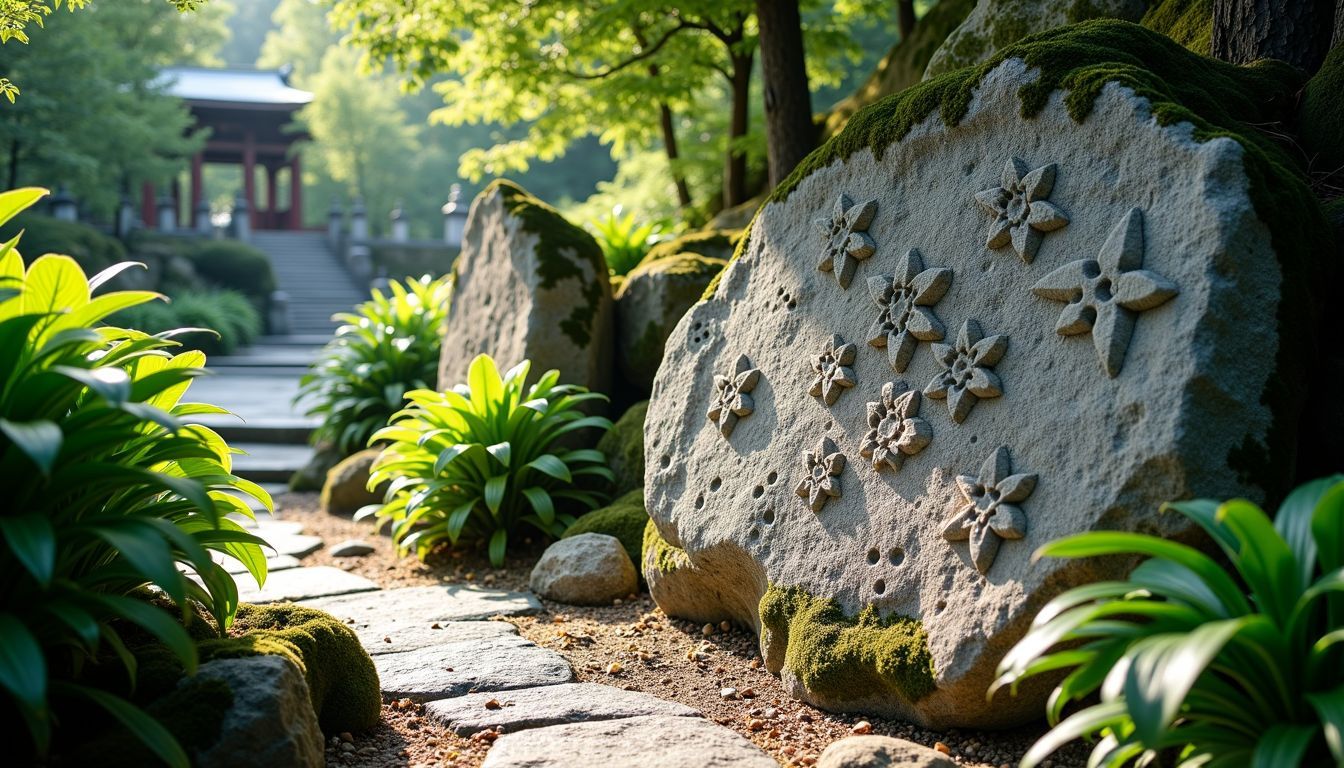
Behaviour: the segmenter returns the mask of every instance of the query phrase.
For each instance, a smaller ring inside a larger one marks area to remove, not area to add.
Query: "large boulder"
[[[374,490],[369,490],[368,485],[371,469],[381,452],[379,448],[368,448],[344,459],[328,471],[319,498],[320,508],[330,514],[349,517],[365,506],[382,503],[388,483],[384,483]]]
[[[603,605],[636,592],[638,587],[635,569],[621,541],[612,536],[595,533],[585,533],[555,542],[542,555],[530,575],[530,589],[539,595],[558,602],[577,605]]]
[[[658,366],[662,359],[664,343],[676,324],[689,308],[700,299],[706,288],[727,263],[726,259],[709,257],[696,253],[685,252],[642,263],[628,274],[616,298],[618,359],[624,378],[645,394],[650,389]]]
[[[290,660],[279,656],[264,655],[211,661],[200,665],[195,677],[184,680],[183,684],[189,686],[205,680],[220,680],[227,684],[232,693],[232,703],[222,716],[219,726],[219,737],[213,746],[194,756],[193,764],[205,768],[244,768],[248,766],[319,768],[325,764],[323,736],[309,698],[309,689],[302,671]]]
[[[1135,22],[1143,17],[1146,5],[1145,0],[1036,0],[978,0],[975,7],[959,26],[951,32],[932,55],[924,72],[924,80],[953,70],[981,63],[998,51],[1024,38],[1039,32],[1092,19],[1119,19]]]
[[[446,321],[439,370],[439,388],[446,389],[466,382],[468,364],[482,352],[493,357],[503,370],[528,358],[535,373],[559,369],[561,381],[607,392],[611,371],[612,299],[607,267],[600,248],[590,235],[563,218],[559,213],[511,182],[495,181],[473,201],[465,228],[461,254],[456,264],[456,283]]]
[[[1002,52],[990,68],[964,70],[874,105],[799,167],[758,214],[743,252],[724,272],[712,296],[687,312],[666,345],[646,420],[646,504],[659,536],[645,545],[644,568],[651,594],[670,616],[729,618],[758,629],[764,662],[794,694],[825,708],[869,711],[938,727],[1005,726],[1039,716],[1046,691],[1039,686],[985,700],[996,666],[1046,600],[1071,585],[1123,576],[1129,561],[1031,560],[1035,548],[1061,536],[1102,528],[1190,537],[1191,529],[1158,508],[1170,498],[1275,496],[1289,486],[1304,388],[1313,358],[1313,255],[1327,252],[1328,230],[1315,200],[1287,157],[1249,126],[1275,119],[1263,110],[1300,77],[1279,66],[1238,67],[1204,59],[1134,24],[1102,21],[1049,32]],[[1062,82],[1088,86],[1066,94]]]

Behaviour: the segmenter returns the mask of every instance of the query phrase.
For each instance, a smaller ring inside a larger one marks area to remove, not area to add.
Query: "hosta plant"
[[[189,672],[196,666],[196,651],[183,624],[194,616],[193,603],[213,618],[220,632],[228,628],[239,602],[235,582],[217,561],[229,556],[241,561],[260,584],[267,568],[259,541],[226,515],[252,516],[246,496],[271,504],[264,490],[231,474],[231,449],[210,429],[189,423],[194,415],[223,412],[220,408],[182,401],[192,379],[203,372],[204,357],[199,351],[173,355],[170,334],[153,335],[101,324],[112,313],[159,297],[149,292],[94,293],[127,264],[117,265],[89,279],[69,257],[47,254],[26,265],[17,251],[18,238],[0,246],[0,486],[5,494],[0,513],[0,693],[22,720],[29,739],[6,747],[46,754],[57,726],[73,732],[87,724],[62,721],[62,712],[93,705],[106,711],[171,766],[187,766],[186,755],[161,725],[124,699],[82,682],[81,672],[101,659],[118,658],[133,681],[136,666],[121,633],[149,634],[170,649]],[[0,194],[0,224],[39,199],[44,191],[29,189]],[[183,609],[179,618],[136,598],[147,587],[159,590]],[[182,574],[184,567],[196,571],[199,583]]]
[[[1014,686],[1024,678],[1069,670],[1050,698],[1048,713],[1053,728],[1025,756],[1023,766],[1036,766],[1064,743],[1085,736],[1095,740],[1089,765],[1251,766],[1344,765],[1344,474],[1306,484],[1288,496],[1273,520],[1249,501],[1189,501],[1167,505],[1200,525],[1224,553],[1231,569],[1188,545],[1131,532],[1090,532],[1048,543],[1037,555],[1061,557],[1140,555],[1147,557],[1126,580],[1095,583],[1072,589],[1045,605],[1027,635],[1002,661],[995,687]],[[1079,701],[1087,705],[1060,721],[1065,709]]]
[[[405,394],[410,390],[431,388],[436,378],[443,324],[452,290],[451,277],[432,280],[426,275],[416,280],[389,283],[389,296],[375,289],[370,300],[335,318],[342,324],[301,382],[299,399],[309,404],[307,413],[323,420],[312,436],[314,444],[329,443],[348,456],[366,446],[375,432],[406,404]]]
[[[634,211],[622,215],[621,206],[617,206],[601,219],[590,221],[589,226],[603,252],[610,274],[620,276],[628,274],[642,259],[663,234],[664,228],[660,222],[637,223]]]
[[[583,429],[608,430],[612,425],[606,418],[584,414],[579,405],[606,397],[574,385],[558,384],[558,371],[547,371],[534,385],[525,384],[531,365],[526,360],[501,376],[493,359],[482,354],[471,361],[467,384],[447,391],[418,390],[406,393],[411,405],[396,415],[392,424],[376,433],[373,439],[391,441],[372,466],[369,488],[390,480],[388,501],[360,511],[390,523],[393,538],[403,550],[413,550],[422,558],[439,543],[463,540],[488,540],[489,558],[497,566],[502,565],[509,537],[526,524],[547,537],[558,537],[575,519],[565,508],[586,511],[600,505],[604,497],[592,488],[612,481],[612,474],[600,450],[567,448],[562,438]]]

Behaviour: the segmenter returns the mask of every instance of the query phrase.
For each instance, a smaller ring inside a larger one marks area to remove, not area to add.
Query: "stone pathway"
[[[329,612],[348,624],[374,659],[385,697],[424,702],[426,716],[462,736],[489,730],[504,734],[493,743],[484,764],[489,768],[591,768],[598,766],[636,766],[640,768],[773,767],[775,762],[742,735],[704,719],[695,709],[648,694],[575,679],[574,671],[562,655],[521,638],[513,624],[491,618],[537,614],[543,607],[533,594],[459,585],[409,587],[383,590],[371,581],[336,568],[303,566],[301,559],[324,545],[320,538],[303,535],[301,524],[263,516],[253,528],[275,548],[274,567],[261,590],[245,572],[235,576],[242,601],[258,603],[292,601]]]

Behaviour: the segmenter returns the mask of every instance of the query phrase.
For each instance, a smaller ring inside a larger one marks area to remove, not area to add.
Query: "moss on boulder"
[[[1307,154],[1313,158],[1313,168],[1328,172],[1337,172],[1344,168],[1344,45],[1338,45],[1330,52],[1320,70],[1307,82],[1300,104],[1298,116],[1298,136]]]
[[[368,448],[344,459],[329,470],[322,488],[319,501],[321,509],[329,514],[349,517],[365,506],[380,503],[383,499],[388,483],[384,483],[374,490],[367,488],[372,465],[382,451],[377,448]]]
[[[322,611],[293,605],[260,605],[242,604],[239,608],[230,638],[208,641],[200,645],[202,660],[259,655],[281,655],[292,661],[303,671],[320,725],[325,733],[366,730],[377,724],[380,718],[381,696],[377,672],[369,655],[353,632],[338,619]]]
[[[597,447],[607,458],[608,464],[615,476],[614,492],[619,495],[642,489],[644,480],[644,423],[648,407],[648,400],[631,405],[598,442]]]
[[[683,253],[694,253],[717,259],[726,259],[730,257],[743,233],[741,229],[707,229],[687,233],[672,239],[658,243],[651,247],[636,268]]]
[[[689,557],[684,550],[669,544],[659,533],[653,522],[650,518],[646,523],[642,545],[642,560],[646,576],[650,570],[659,574],[667,574],[690,566]]]
[[[924,630],[919,620],[897,616],[882,618],[871,605],[854,617],[846,616],[835,601],[810,595],[800,588],[770,585],[758,606],[762,624],[761,642],[766,663],[771,672],[792,677],[810,691],[836,701],[894,696],[912,703],[935,690],[934,669]]]
[[[625,494],[606,507],[592,511],[582,516],[563,534],[562,538],[569,538],[586,533],[596,533],[608,535],[618,539],[634,564],[640,564],[646,525],[650,521],[645,508],[642,489],[636,489]]]
[[[642,263],[628,275],[620,293],[616,299],[618,360],[625,379],[644,394],[650,391],[657,370],[662,360],[665,343],[682,316],[699,300],[706,288],[726,265],[728,261],[692,252],[683,252]]]
[[[1149,5],[1139,23],[1145,27],[1168,37],[1190,50],[1204,56],[1212,56],[1212,41],[1213,19],[1212,0],[1158,0]]]

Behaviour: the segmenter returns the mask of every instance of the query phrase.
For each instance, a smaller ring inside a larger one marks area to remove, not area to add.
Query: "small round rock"
[[[618,539],[602,534],[586,533],[555,542],[544,553],[532,571],[529,582],[532,591],[548,599],[563,603],[582,605],[607,605],[637,589],[637,576],[633,563]]]
[[[357,539],[353,539],[344,541],[329,548],[328,552],[330,556],[339,558],[352,557],[363,557],[373,553],[375,550],[373,546],[365,541]]]
[[[954,768],[957,764],[939,752],[912,742],[885,736],[863,735],[847,737],[829,745],[816,763],[816,768]]]

